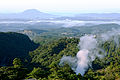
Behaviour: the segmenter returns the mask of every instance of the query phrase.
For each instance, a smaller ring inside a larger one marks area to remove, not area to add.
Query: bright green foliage
[[[93,62],[92,67],[93,65],[93,68],[88,70],[88,71],[85,75],[84,77],[89,79],[92,80],[119,80],[120,78],[120,55],[119,51],[120,53],[120,49],[119,47],[115,47],[118,46],[112,41],[108,41],[110,42],[105,42],[103,45],[104,48],[106,52],[106,56],[104,58],[100,59],[96,58]]]
[[[31,73],[28,74],[29,77],[27,78],[33,78],[37,79],[45,77],[46,75],[45,71],[40,68],[34,68]]]
[[[44,78],[41,79],[48,78],[46,79],[53,80],[57,80],[55,79],[62,80],[77,80],[78,78],[74,71],[66,64],[65,66],[61,67],[59,65],[60,60],[63,56],[64,55],[68,56],[67,55],[75,56],[78,51],[77,45],[79,41],[79,39],[73,38],[63,38],[61,39],[60,39],[49,44],[44,45],[39,47],[35,51],[31,52],[30,51],[30,55],[32,58],[32,63],[37,63],[41,64],[40,66],[42,69],[44,65],[45,67],[43,68],[47,67],[49,71],[46,72],[48,72],[47,77],[44,75]],[[45,68],[44,70],[46,70]]]
[[[22,67],[22,63],[20,59],[19,58],[15,58],[13,61],[14,68],[21,68]]]
[[[36,51],[30,52],[30,56],[32,57],[32,62],[41,63],[41,65],[45,66],[49,66],[52,62],[56,62],[58,64],[63,55],[68,55],[75,56],[78,50],[77,45],[79,41],[79,40],[74,38],[70,39],[68,38],[64,38],[57,41],[54,41],[53,43],[45,45],[38,47],[38,49],[34,50]]]
[[[108,41],[100,45],[105,51],[105,53],[101,52],[99,53],[104,54],[106,54],[105,57],[101,58],[96,58],[92,63],[92,69],[90,66],[89,68],[86,72],[84,76],[81,76],[81,74],[76,75],[74,71],[72,70],[68,64],[66,64],[63,66],[59,66],[60,60],[64,55],[69,56],[76,56],[76,55],[79,50],[77,46],[79,42],[79,39],[75,38],[61,38],[61,39],[53,41],[48,44],[44,44],[39,46],[36,50],[30,52],[29,54],[31,58],[29,59],[31,60],[24,62],[26,63],[23,67],[21,63],[23,63],[19,58],[15,58],[13,61],[14,68],[13,66],[9,67],[1,67],[0,70],[0,79],[5,80],[14,80],[27,79],[31,79],[33,78],[39,80],[119,80],[120,78],[120,47],[116,47],[116,44],[111,40],[112,41]]]

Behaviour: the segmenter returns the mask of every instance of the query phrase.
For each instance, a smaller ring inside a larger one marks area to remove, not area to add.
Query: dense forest
[[[38,46],[38,44],[36,44],[32,41],[29,39],[29,37],[23,34],[16,33],[12,32],[8,32],[6,33],[0,32],[0,65],[5,65],[3,66],[7,65],[11,65],[13,59],[17,57],[24,59],[25,58],[28,56],[29,51],[31,51],[35,50]]]
[[[63,66],[59,64],[62,57],[65,56],[72,56],[72,57],[76,56],[76,55],[79,50],[78,48],[79,38],[75,37],[61,37],[60,39],[52,40],[48,43],[49,42],[43,42],[38,44],[36,44],[32,41],[25,35],[17,33],[0,33],[0,36],[4,36],[2,37],[0,37],[0,57],[3,58],[2,56],[6,56],[7,60],[11,59],[13,61],[7,66],[5,65],[0,67],[0,79],[3,80],[15,80],[28,79],[47,80],[119,80],[120,78],[120,47],[116,47],[116,45],[113,40],[109,41],[104,42],[106,43],[101,44],[101,46],[105,51],[106,52],[102,54],[108,53],[102,58],[96,58],[92,63],[92,67],[90,67],[88,68],[83,76],[80,74],[76,75],[76,74],[67,63],[63,64],[65,65]],[[23,57],[20,56],[24,56],[24,60]]]

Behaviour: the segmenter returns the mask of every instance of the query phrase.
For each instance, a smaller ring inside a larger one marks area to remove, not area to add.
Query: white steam
[[[85,73],[85,72],[88,68],[89,67],[93,67],[91,66],[92,64],[92,63],[95,59],[97,57],[101,58],[105,56],[106,55],[104,50],[98,46],[101,44],[112,39],[116,44],[118,48],[119,44],[119,38],[118,36],[120,35],[120,31],[119,29],[117,30],[113,29],[112,31],[108,31],[108,32],[96,35],[97,36],[91,35],[86,35],[81,37],[80,40],[79,47],[80,51],[77,53],[76,57],[67,56],[63,56],[60,62],[60,65],[64,65],[64,61],[65,62],[69,65],[70,65],[71,69],[75,71],[73,72],[76,72],[76,74],[80,74],[79,73],[83,76]],[[105,54],[99,54],[100,51],[103,53]]]
[[[75,71],[77,73],[75,74],[81,73],[81,75],[84,75],[84,73],[86,69],[87,67],[88,69],[88,63],[89,63],[88,59],[88,55],[89,51],[85,49],[84,50],[80,50],[77,54],[77,59],[78,59],[77,63],[77,67]]]
[[[77,67],[75,72],[77,73],[75,74],[81,73],[81,75],[84,75],[85,72],[88,67],[89,63],[92,63],[89,61],[93,61],[94,60],[97,53],[98,53],[96,49],[97,49],[97,41],[93,35],[87,35],[80,38],[80,40],[79,47],[80,45],[80,50],[77,54],[76,56],[78,60],[77,63]]]
[[[119,39],[120,33],[120,29],[115,30],[117,29],[112,29],[112,31],[107,31],[109,32],[103,33],[101,35],[101,41],[103,42],[113,39],[113,40],[117,45],[118,48],[119,44]]]
[[[96,58],[97,55],[98,57],[98,52],[97,47],[98,49],[97,45],[97,41],[96,38],[92,35],[86,35],[80,38],[80,43],[79,44],[80,50],[77,54],[75,58],[74,56],[73,58],[69,56],[64,56],[61,60],[60,64],[64,64],[62,63],[67,62],[70,66],[76,73],[77,74],[81,73],[81,75],[84,75],[85,72],[88,67],[91,66],[91,62]]]
[[[76,65],[77,61],[76,57],[67,56],[63,56],[60,63],[63,67],[64,63],[67,63],[72,69],[73,70],[75,71],[77,64]]]

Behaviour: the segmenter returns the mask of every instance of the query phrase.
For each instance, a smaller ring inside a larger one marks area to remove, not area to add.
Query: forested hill
[[[37,45],[29,39],[29,37],[25,35],[17,33],[10,32],[6,33],[0,32],[0,65],[5,65],[11,63],[12,60],[16,57],[22,58],[28,55],[29,51],[32,51],[37,48]]]
[[[26,64],[19,59],[20,58],[15,58],[13,61],[13,65],[11,66],[4,66],[0,67],[0,79],[3,80],[18,80],[27,79],[46,80],[120,80],[120,47],[116,47],[116,44],[112,41],[108,41],[102,44],[101,46],[105,51],[107,54],[104,58],[100,59],[101,58],[96,58],[92,63],[92,67],[89,67],[86,71],[83,77],[81,74],[76,75],[76,74],[71,68],[67,62],[65,62],[64,66],[59,64],[62,57],[64,56],[68,56],[75,57],[77,53],[79,50],[77,46],[79,42],[79,39],[77,38],[61,38],[61,39],[50,42],[52,43],[41,45],[36,49],[35,50],[30,52],[29,54],[31,58],[31,61],[26,62]],[[104,52],[100,52],[101,54],[105,54]],[[19,49],[18,46],[17,49]],[[24,38],[23,39],[24,41]]]

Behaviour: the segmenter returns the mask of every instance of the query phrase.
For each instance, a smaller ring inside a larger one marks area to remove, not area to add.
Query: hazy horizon
[[[51,14],[55,15],[68,16],[74,16],[78,14],[105,14],[109,13],[107,14],[112,13],[120,13],[120,12],[44,12],[39,10],[40,9],[36,9],[30,8],[32,9],[27,9],[22,11],[18,11],[14,12],[16,11],[10,12],[3,12],[5,11],[1,12],[0,13],[1,14],[8,14],[17,13],[21,13],[28,10],[37,10],[40,12]]]
[[[0,0],[0,13],[14,13],[23,12],[24,10],[31,9],[36,9],[42,12],[56,14],[60,14],[64,15],[70,13],[68,14],[84,13],[120,13],[120,1],[118,0],[58,0],[60,1],[56,0]]]

